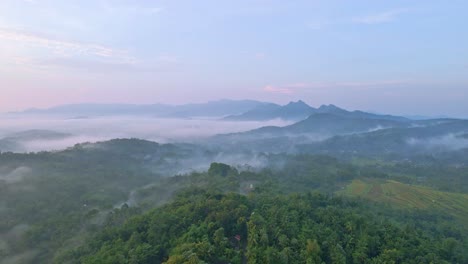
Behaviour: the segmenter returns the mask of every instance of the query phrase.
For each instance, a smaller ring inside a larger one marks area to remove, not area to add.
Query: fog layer
[[[13,136],[18,132],[30,130],[46,130],[71,134],[68,137],[56,139],[24,139],[20,142],[16,142],[22,146],[15,151],[22,152],[60,150],[78,143],[102,141],[117,138],[137,138],[149,140],[162,143],[179,142],[191,142],[214,135],[224,133],[232,133],[244,131],[266,126],[284,126],[290,124],[290,122],[279,120],[275,120],[262,122],[256,121],[229,121],[213,119],[170,119],[127,116],[71,119],[63,119],[55,117],[34,116],[24,117],[0,115],[0,140]]]

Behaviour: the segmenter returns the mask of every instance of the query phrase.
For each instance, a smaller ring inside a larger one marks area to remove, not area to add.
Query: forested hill
[[[104,230],[79,249],[71,252],[68,256],[73,261],[81,263],[259,263],[467,263],[468,255],[464,249],[467,245],[466,240],[453,233],[453,229],[434,222],[438,218],[426,213],[399,213],[397,217],[389,208],[378,208],[357,200],[331,197],[312,193],[284,195],[269,187],[264,186],[254,189],[246,196],[233,193],[222,193],[201,188],[194,187],[180,193],[173,202],[142,215],[130,216],[127,207],[115,212],[115,218],[126,221],[123,225],[115,225],[113,221],[109,222]]]
[[[437,164],[398,163],[372,160],[357,160],[347,163],[328,156],[231,152],[229,156],[199,146],[186,144],[162,144],[136,139],[118,139],[105,142],[80,144],[63,151],[22,154],[14,153],[0,153],[0,263],[185,263],[191,261],[199,263],[304,263],[305,258],[311,263],[334,263],[345,258],[348,263],[385,263],[389,258],[399,263],[445,263],[466,263],[468,257],[462,249],[467,248],[468,198],[466,167]],[[230,161],[233,166],[219,162],[209,163],[221,157]]]

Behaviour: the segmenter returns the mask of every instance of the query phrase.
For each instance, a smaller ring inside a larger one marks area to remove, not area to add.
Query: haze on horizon
[[[289,2],[269,0],[241,1],[105,1],[4,0],[0,2],[0,112],[14,111],[34,107],[49,107],[62,104],[92,102],[97,103],[161,103],[178,104],[223,99],[250,99],[282,103],[300,99],[314,106],[332,103],[348,109],[356,109],[403,115],[445,115],[457,117],[468,117],[466,98],[468,91],[468,25],[466,17],[468,5],[465,1],[332,1],[299,1]]]

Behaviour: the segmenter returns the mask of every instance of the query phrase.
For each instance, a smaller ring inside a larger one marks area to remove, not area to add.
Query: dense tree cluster
[[[212,163],[210,167],[198,172],[178,171],[187,164],[200,164],[200,155],[211,161],[213,154],[193,145],[175,144],[164,145],[133,139],[122,139],[94,144],[81,144],[63,151],[22,154],[0,153],[0,259],[5,262],[38,263],[245,263],[338,263],[407,263],[468,263],[464,248],[468,248],[466,210],[451,206],[451,202],[461,203],[467,199],[455,200],[450,193],[438,193],[447,196],[443,206],[414,209],[392,208],[392,204],[374,203],[367,200],[340,197],[342,191],[356,179],[377,181],[394,180],[407,184],[425,185],[435,189],[461,192],[456,197],[465,197],[467,186],[466,168],[437,163],[426,165],[409,162],[395,163],[382,160],[356,159],[348,163],[329,156],[317,155],[260,154],[253,157],[261,161],[261,168],[242,166],[233,167],[222,163]]]
[[[315,193],[283,195],[276,194],[267,189],[259,189],[247,196],[231,193],[226,194],[216,193],[197,188],[192,188],[181,193],[171,203],[142,215],[131,217],[121,226],[109,226],[86,245],[70,255],[78,263],[267,263],[467,263],[468,255],[464,250],[466,243],[456,238],[439,236],[407,224],[403,225],[388,220],[369,211],[370,207],[356,201],[330,197]]]

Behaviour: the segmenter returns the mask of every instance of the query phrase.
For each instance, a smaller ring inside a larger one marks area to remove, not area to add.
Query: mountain
[[[263,105],[267,103],[251,100],[220,100],[218,101],[213,101],[205,103],[194,104],[190,104],[175,106],[173,108],[170,112],[164,115],[166,117],[184,118],[197,117],[220,117],[242,113]]]
[[[34,115],[53,115],[64,116],[69,118],[79,116],[84,117],[105,116],[133,115],[172,118],[210,117],[221,117],[229,115],[236,115],[251,110],[266,103],[252,100],[220,100],[205,103],[178,105],[154,104],[141,105],[133,104],[75,104],[63,105],[45,109],[31,109],[21,112],[12,113],[19,115],[23,114]]]
[[[264,121],[276,119],[295,121],[303,120],[313,114],[322,113],[327,113],[345,117],[375,119],[399,121],[412,121],[404,117],[374,114],[361,111],[348,111],[331,104],[327,105],[323,105],[318,108],[311,107],[301,100],[283,105],[252,100],[219,100],[204,103],[177,105],[157,104],[148,104],[144,105],[132,104],[74,104],[64,105],[43,109],[31,109],[20,112],[10,113],[17,115],[54,115],[66,118],[84,118],[100,116],[118,116],[127,115],[144,116],[168,118],[194,118],[198,117],[219,118],[230,121]]]
[[[264,127],[245,132],[224,135],[220,135],[217,137],[228,137],[240,139],[243,138],[249,139],[258,138],[288,136],[312,135],[321,137],[321,138],[347,134],[367,132],[384,128],[397,127],[407,127],[411,125],[410,123],[383,119],[369,118],[357,118],[350,115],[349,116],[326,113],[314,113],[304,120],[298,122],[284,127],[278,127],[272,126]]]
[[[407,128],[415,125],[410,122],[406,122],[389,120],[372,118],[359,118],[348,116],[326,113],[314,113],[304,120],[298,122],[284,127],[270,126],[263,127],[245,132],[217,135],[206,140],[205,143],[216,148],[220,148],[227,152],[238,151],[250,151],[254,149],[261,152],[274,153],[279,153],[283,152],[292,153],[297,153],[298,146],[310,144],[313,150],[314,143],[321,142],[332,137],[342,135],[342,136],[355,134],[366,133],[372,131],[376,131],[388,128]],[[302,148],[304,152],[310,152],[309,149]]]
[[[468,132],[468,120],[453,120],[440,123],[435,123],[424,126],[395,127],[364,133],[334,136],[321,142],[316,142],[304,145],[299,147],[301,152],[314,153],[321,153],[345,155],[353,155],[369,157],[398,155],[396,156],[409,158],[417,155],[437,155],[444,152],[451,151],[455,151],[468,148],[468,139],[466,136]]]
[[[322,105],[318,108],[316,112],[321,113],[325,113],[340,114],[344,114],[349,113],[349,112],[332,104],[328,104],[330,105]]]
[[[316,110],[305,103],[300,100],[296,102],[291,102],[286,105],[282,106],[275,104],[271,103],[259,106],[251,110],[239,115],[229,116],[225,118],[225,120],[246,121],[262,121],[275,119],[292,120],[298,121],[299,120],[303,120],[316,111]]]
[[[406,157],[429,150],[432,154],[433,150],[442,151],[453,151],[468,146],[468,121],[459,119],[412,120],[402,117],[375,114],[358,111],[348,111],[332,105],[324,105],[317,109],[315,113],[303,120],[284,127],[268,126],[244,132],[218,135],[209,139],[209,143],[229,149],[236,150],[242,149],[246,151],[252,148],[267,152],[277,153],[282,152],[292,152],[321,153],[335,155],[340,155],[344,153],[361,153],[365,155],[396,153],[402,154]]]
[[[328,105],[323,105],[318,108],[316,112],[319,113],[328,113],[346,117],[359,118],[375,119],[386,120],[399,121],[408,122],[412,120],[404,117],[389,115],[375,114],[362,111],[358,110],[352,111],[348,111],[338,107],[332,104]]]
[[[375,119],[407,122],[412,121],[407,118],[398,116],[374,114],[361,111],[348,111],[331,104],[327,105],[323,105],[318,108],[313,108],[300,100],[296,102],[291,102],[286,105],[282,106],[273,103],[261,105],[253,109],[239,115],[227,116],[224,120],[243,121],[262,121],[275,119],[279,119],[297,121],[303,120],[313,114],[331,114],[348,118],[356,118]]]
[[[224,120],[242,121],[261,120],[267,120],[274,119],[274,113],[278,111],[282,108],[282,106],[272,103],[266,103],[268,104],[261,105],[254,108],[242,114],[238,115],[233,115],[225,117]]]
[[[364,117],[359,117],[356,115],[345,115],[330,113],[318,113],[310,116],[304,120],[284,128],[287,133],[309,133],[328,134],[332,135],[365,132],[372,130],[376,130],[391,127],[407,127],[409,123],[383,119]]]

